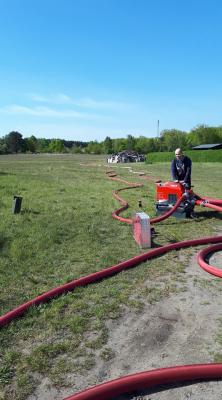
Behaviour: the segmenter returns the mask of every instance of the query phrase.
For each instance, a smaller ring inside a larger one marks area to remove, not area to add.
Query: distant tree
[[[118,138],[120,139],[113,139],[113,152],[116,153],[120,152],[124,150],[126,150],[126,139],[122,138]]]
[[[113,143],[111,138],[107,136],[103,143],[103,147],[105,155],[106,154],[112,154],[113,152]]]
[[[34,153],[37,151],[38,142],[37,138],[33,135],[31,137],[24,139],[25,143],[26,151],[28,151]]]
[[[135,142],[135,138],[131,135],[127,135],[126,145],[126,149],[129,150],[134,150]]]
[[[3,138],[1,139],[0,140],[0,154],[6,154],[8,152],[8,148],[4,138]]]
[[[47,139],[41,138],[37,140],[37,151],[41,153],[45,153],[49,152],[50,139]]]
[[[77,144],[73,144],[73,145],[70,151],[71,151],[71,153],[75,154],[79,154],[83,153],[83,148],[80,146],[75,145]]]
[[[89,142],[85,150],[86,153],[91,154],[102,154],[103,152],[103,148],[102,144],[98,143],[98,141],[92,141],[90,142]]]
[[[174,151],[175,149],[181,147],[179,148],[186,149],[187,147],[187,136],[186,132],[174,129],[170,129],[172,130],[165,130],[161,132],[161,137],[162,151]]]
[[[65,152],[65,148],[62,140],[58,139],[52,139],[50,142],[49,146],[48,148],[49,152],[57,153],[61,153]]]
[[[82,148],[86,147],[88,143],[86,142],[79,141],[69,140],[62,140],[63,143],[66,148],[70,148],[71,149],[74,145]]]
[[[145,136],[140,136],[140,137],[135,139],[135,143],[134,148],[138,153],[147,154],[149,151],[150,153],[150,143],[151,139],[149,138],[143,137]]]
[[[22,134],[16,131],[12,131],[12,132],[5,136],[5,142],[10,153],[17,153],[22,151],[23,141]]]
[[[219,144],[220,143],[222,142],[222,126],[218,126],[220,127],[217,127],[217,132],[219,140]]]
[[[147,153],[156,152],[160,149],[160,142],[159,138],[150,138],[148,142],[147,149]]]
[[[222,134],[221,136],[222,131],[220,127],[210,127],[206,125],[198,125],[198,126],[192,129],[188,135],[187,139],[189,144],[189,147],[191,147],[202,144],[216,143],[220,143],[222,138]]]

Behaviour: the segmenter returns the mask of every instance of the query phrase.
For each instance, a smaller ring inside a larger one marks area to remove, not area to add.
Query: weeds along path
[[[149,371],[143,373],[132,375],[94,387],[66,398],[66,400],[89,400],[110,399],[131,390],[156,386],[165,383],[174,383],[180,381],[203,379],[222,378],[222,364],[202,364],[200,365],[174,367]],[[70,282],[53,289],[19,306],[0,317],[0,327],[6,326],[13,320],[23,315],[30,307],[38,305],[66,292],[74,290],[77,287],[84,286],[116,274],[121,271],[135,266],[143,262],[166,253],[169,251],[194,246],[206,244],[217,244],[206,249],[204,253],[198,255],[201,261],[210,252],[218,251],[222,249],[222,236],[215,236],[183,241],[166,245],[158,248],[152,249],[144,253],[100,271]],[[129,183],[118,178],[111,170],[107,175],[113,180],[122,182],[127,184],[127,187],[114,191],[115,197],[123,206],[113,213],[113,217],[123,222],[131,224],[133,220],[119,217],[119,213],[127,208],[129,204],[117,194],[121,190],[136,188],[142,186],[142,184]],[[222,211],[222,200],[202,198],[198,196],[198,204],[204,203],[204,206],[209,206],[218,211]],[[157,223],[169,217],[175,210],[183,199],[181,196],[171,211],[159,217],[151,219],[151,223]],[[218,270],[211,266],[204,265],[203,268],[210,269],[207,271],[221,277]]]

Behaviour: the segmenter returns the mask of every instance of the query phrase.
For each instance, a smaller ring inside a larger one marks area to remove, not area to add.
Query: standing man
[[[173,180],[177,180],[185,184],[186,188],[189,189],[191,188],[191,174],[192,162],[190,158],[186,156],[184,156],[182,150],[178,147],[175,151],[175,155],[176,157],[172,160],[171,165],[171,172]]]

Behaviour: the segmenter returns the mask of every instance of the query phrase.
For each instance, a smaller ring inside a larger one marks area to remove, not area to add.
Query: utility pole
[[[160,134],[159,123],[159,119],[157,122],[157,137],[159,140],[160,152],[162,150],[161,147],[161,141]]]
[[[159,120],[157,120],[157,136],[159,139]]]

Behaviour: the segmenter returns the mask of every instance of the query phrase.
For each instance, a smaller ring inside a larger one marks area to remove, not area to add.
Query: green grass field
[[[65,155],[18,155],[0,157],[0,245],[1,249],[0,264],[0,315],[52,288],[82,276],[102,269],[141,253],[132,236],[131,227],[112,219],[111,212],[120,206],[112,197],[112,190],[125,186],[120,183],[110,181],[105,174],[108,169],[103,156]],[[185,256],[175,263],[177,253],[173,252],[103,281],[75,291],[55,299],[49,303],[33,308],[23,317],[0,330],[0,399],[9,400],[22,400],[32,393],[43,376],[47,376],[57,387],[68,385],[66,377],[68,373],[77,371],[81,373],[93,367],[96,356],[106,360],[112,358],[112,350],[106,347],[107,337],[105,320],[119,318],[126,306],[142,313],[144,298],[151,303],[158,301],[175,290],[175,282],[183,278],[184,268],[189,257],[197,249],[179,250]],[[155,246],[202,236],[213,235],[221,229],[221,215],[211,210],[197,208],[200,217],[197,221],[191,220],[181,221],[172,217],[156,226]],[[113,168],[124,179],[134,182],[143,182],[145,187],[122,192],[122,196],[130,203],[130,207],[123,215],[130,217],[138,208],[138,199],[142,200],[143,208],[151,217],[155,215],[155,183],[140,179],[121,164]],[[222,180],[221,163],[194,163],[193,168],[193,179],[194,191],[201,195],[222,198]],[[127,164],[135,171],[144,171],[150,178],[166,180],[170,179],[170,163],[148,164]],[[22,212],[16,215],[12,213],[13,195],[23,196]],[[155,279],[160,276],[165,277],[164,289],[155,284]],[[144,283],[148,278],[153,285],[148,291]]]

